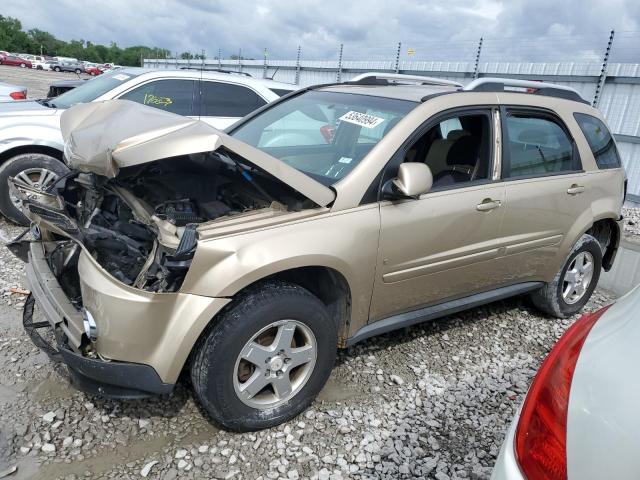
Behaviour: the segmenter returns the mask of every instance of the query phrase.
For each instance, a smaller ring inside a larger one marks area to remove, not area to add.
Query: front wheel
[[[22,63],[20,65],[21,68],[26,68],[26,64]]]
[[[309,406],[327,381],[335,361],[337,342],[337,327],[330,317],[324,304],[307,290],[297,285],[280,282],[269,282],[253,288],[237,298],[205,332],[195,348],[191,368],[191,378],[197,398],[213,420],[230,430],[249,431],[272,427],[293,418]]]
[[[20,201],[9,193],[8,184],[8,178],[12,177],[25,185],[45,191],[61,176],[65,175],[69,171],[65,164],[55,158],[48,155],[36,153],[19,154],[0,165],[0,212],[9,219],[19,224],[29,226],[29,219],[20,211]]]
[[[590,298],[598,282],[602,267],[602,246],[592,235],[584,234],[574,246],[562,267],[554,279],[539,290],[532,294],[532,302],[542,311],[558,318],[565,318],[579,312]]]
[[[76,69],[75,72],[76,74],[80,74],[81,72],[81,70],[80,69]]]
[[[57,72],[60,72],[61,71],[60,67],[54,67],[53,70]]]

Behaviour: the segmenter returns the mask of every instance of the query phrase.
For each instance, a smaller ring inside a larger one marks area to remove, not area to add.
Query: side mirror
[[[400,164],[396,178],[388,181],[383,187],[383,195],[385,199],[410,198],[416,198],[430,190],[432,186],[433,180],[432,174],[430,169],[426,164],[418,162],[407,162]]]

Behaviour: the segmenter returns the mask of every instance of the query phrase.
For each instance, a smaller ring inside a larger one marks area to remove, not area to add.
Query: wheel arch
[[[0,164],[1,164],[18,155],[25,154],[43,154],[48,155],[62,162],[63,162],[63,151],[53,146],[44,144],[41,145],[31,144],[21,145],[10,148],[0,153]]]
[[[591,226],[583,232],[592,236],[600,243],[603,252],[602,267],[604,271],[608,271],[612,268],[615,257],[621,238],[621,232],[618,222],[612,218],[602,218],[593,222]]]

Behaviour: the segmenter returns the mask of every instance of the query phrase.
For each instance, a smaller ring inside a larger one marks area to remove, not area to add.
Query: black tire
[[[54,71],[59,72],[61,71],[60,67],[57,67],[57,66],[53,68]]]
[[[26,64],[22,63],[20,65],[21,68],[26,68]]]
[[[82,73],[83,72],[79,69],[75,69],[75,73],[78,74]]]
[[[584,234],[574,246],[562,267],[551,283],[548,283],[538,291],[532,293],[531,297],[534,304],[537,308],[550,315],[557,318],[567,318],[579,312],[587,302],[591,296],[598,282],[602,267],[602,248],[599,242],[592,236],[588,234]],[[591,279],[582,296],[576,303],[567,303],[563,297],[563,291],[565,276],[574,259],[583,252],[588,252],[593,257],[593,273]]]
[[[214,421],[226,428],[235,431],[252,431],[272,427],[293,418],[309,406],[327,381],[335,361],[338,340],[337,327],[330,317],[324,304],[307,290],[297,285],[281,282],[265,282],[240,295],[204,332],[194,349],[190,370],[193,387],[198,400]],[[297,393],[282,404],[269,408],[253,408],[242,401],[234,389],[234,376],[236,372],[236,361],[245,345],[260,331],[274,322],[286,319],[297,320],[313,332],[317,346],[315,365],[306,381]]]
[[[0,212],[6,217],[12,221],[21,225],[28,226],[30,222],[14,204],[11,200],[9,193],[7,181],[9,177],[14,177],[23,171],[33,168],[43,168],[55,173],[59,176],[65,175],[69,170],[63,163],[55,158],[48,155],[36,153],[28,153],[18,155],[4,162],[0,167]]]

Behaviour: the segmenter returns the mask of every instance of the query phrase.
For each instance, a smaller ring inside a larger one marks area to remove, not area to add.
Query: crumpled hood
[[[70,168],[114,178],[120,168],[138,165],[176,156],[214,151],[222,147],[237,154],[250,163],[267,172],[293,188],[320,206],[326,206],[335,199],[334,191],[281,161],[214,128],[204,122],[166,112],[126,100],[111,100],[102,102],[93,102],[72,107],[63,113],[61,119],[61,129],[65,144],[65,158]]]

